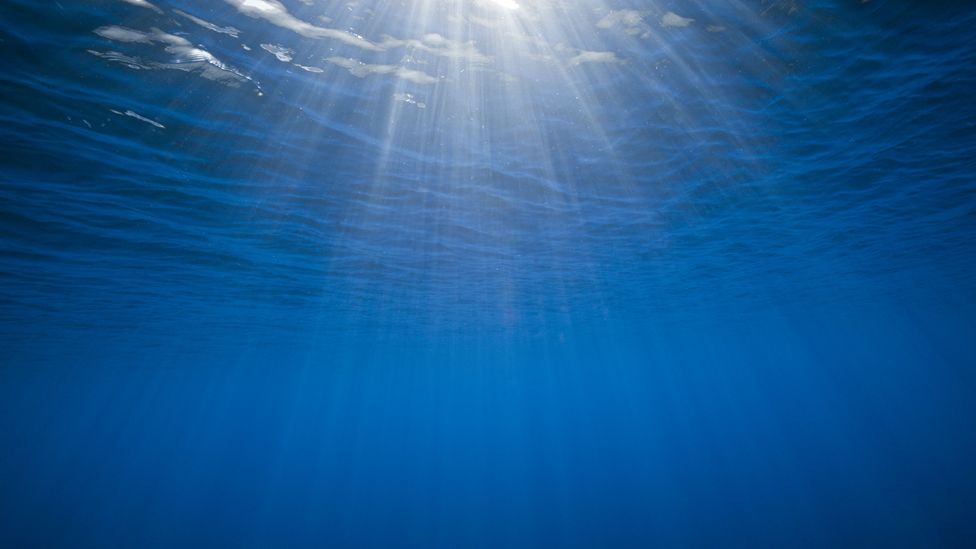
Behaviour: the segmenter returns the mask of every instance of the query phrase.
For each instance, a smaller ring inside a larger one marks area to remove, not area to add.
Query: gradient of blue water
[[[437,32],[455,42],[451,57],[433,47],[387,43],[381,51],[305,36],[236,9],[233,2],[5,1],[0,14],[0,546],[320,546],[329,547],[964,546],[976,543],[976,343],[976,9],[961,2],[778,2],[525,2],[528,15],[501,15],[478,3],[283,3],[301,21],[353,31],[375,44]],[[353,75],[343,60],[421,71],[435,80],[387,72]],[[639,10],[639,22],[597,24],[612,10]],[[500,39],[504,29],[533,29],[534,46]],[[662,24],[668,11],[694,20],[686,26]],[[581,63],[586,50],[615,53]]]

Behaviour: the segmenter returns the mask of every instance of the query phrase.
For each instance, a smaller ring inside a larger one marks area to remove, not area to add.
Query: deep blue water
[[[2,1],[0,17],[0,547],[703,547],[974,546],[976,535],[976,6],[969,2],[847,1],[360,0]]]

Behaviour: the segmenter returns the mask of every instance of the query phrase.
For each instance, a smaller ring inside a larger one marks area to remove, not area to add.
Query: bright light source
[[[519,8],[519,4],[518,4],[513,0],[491,0],[491,3],[499,7],[509,10],[515,10]]]

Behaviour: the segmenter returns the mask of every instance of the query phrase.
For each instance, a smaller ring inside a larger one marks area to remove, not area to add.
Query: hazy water
[[[0,18],[0,545],[69,547],[225,545],[350,547],[967,545],[976,542],[976,413],[973,335],[976,331],[976,11],[965,2],[843,1],[648,2],[465,0],[362,2],[243,0],[192,2],[5,0]]]

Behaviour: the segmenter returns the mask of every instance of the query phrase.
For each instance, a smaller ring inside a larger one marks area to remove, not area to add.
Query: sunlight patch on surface
[[[174,9],[173,13],[187,19],[196,24],[211,31],[221,34],[225,34],[238,39],[241,30],[231,26],[221,27],[203,19],[178,9]]]
[[[569,59],[569,64],[574,66],[586,63],[605,63],[618,64],[623,62],[614,52],[608,51],[580,51],[580,53]]]
[[[367,50],[378,51],[380,48],[362,37],[346,31],[317,26],[302,20],[291,14],[284,5],[275,0],[224,0],[229,4],[235,7],[243,14],[252,18],[263,19],[279,27],[284,28],[308,38],[325,38],[334,39],[355,47]]]
[[[239,71],[222,62],[208,51],[195,46],[186,38],[165,32],[155,28],[147,32],[116,25],[109,25],[95,29],[94,33],[108,40],[124,44],[138,44],[149,46],[149,52],[161,45],[163,55],[160,60],[144,60],[134,56],[125,55],[119,52],[103,52],[89,49],[88,52],[99,57],[124,64],[131,68],[146,69],[153,68],[197,72],[206,79],[225,82],[232,85],[250,79]],[[159,57],[159,51],[154,53]]]
[[[124,2],[132,5],[141,7],[153,10],[157,13],[163,13],[158,7],[151,3],[146,0],[121,0]]]
[[[686,27],[692,23],[693,23],[694,19],[686,17],[683,17],[673,12],[669,11],[662,16],[661,21],[661,25],[667,27]]]
[[[340,57],[330,57],[325,60],[335,65],[345,68],[353,75],[360,78],[372,75],[385,74],[396,76],[398,78],[418,84],[433,84],[437,82],[437,78],[421,71],[408,68],[401,66],[386,64],[374,64],[366,63],[356,59]]]

